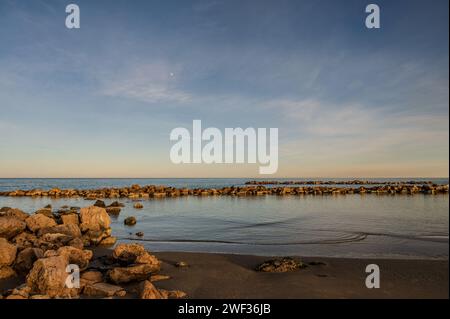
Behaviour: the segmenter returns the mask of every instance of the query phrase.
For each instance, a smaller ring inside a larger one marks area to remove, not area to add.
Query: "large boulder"
[[[9,243],[6,239],[2,238],[0,238],[0,266],[10,266],[14,261],[16,257],[17,249],[18,248],[14,245]]]
[[[126,267],[117,267],[110,270],[107,272],[108,277],[112,282],[117,284],[122,283],[126,283],[134,281],[140,281],[148,279],[151,275],[151,274],[156,272],[160,270],[160,266],[158,264],[157,266],[150,264],[137,264],[139,265],[134,265]]]
[[[75,238],[81,237],[81,232],[79,227],[75,224],[65,224],[61,225],[58,225],[50,227],[41,228],[38,232],[38,236],[41,236],[48,233],[54,234],[57,233],[62,234]]]
[[[26,224],[29,230],[33,232],[38,232],[40,229],[45,228],[52,227],[57,225],[54,219],[38,213],[33,215],[26,219]]]
[[[129,244],[123,243],[116,246],[113,252],[113,257],[118,260],[130,264],[134,263],[138,256],[139,256],[145,253],[146,251],[143,245],[134,243]]]
[[[77,213],[70,213],[72,214],[67,214],[61,215],[61,219],[63,224],[67,225],[68,224],[72,224],[79,225],[79,217]]]
[[[60,248],[59,248],[56,253],[60,256],[65,256],[67,257],[70,264],[76,264],[79,266],[80,270],[84,270],[88,267],[89,263],[93,256],[93,252],[90,250],[83,250],[73,247],[69,246],[65,246]]]
[[[78,288],[67,288],[66,283],[69,273],[65,271],[69,263],[68,257],[63,255],[50,257],[38,259],[34,264],[33,268],[27,276],[26,282],[27,286],[31,288],[31,293],[36,294],[48,295],[50,297],[72,297],[78,294]]]
[[[24,274],[29,272],[32,269],[34,262],[40,258],[43,258],[43,250],[38,248],[33,248],[29,247],[24,249],[17,254],[17,257],[15,262],[14,267],[17,271]]]
[[[11,216],[4,216],[0,217],[0,237],[9,239],[17,235],[23,231],[24,231],[26,227],[26,223],[23,221],[15,217]]]
[[[18,209],[12,208],[7,208],[0,212],[0,216],[7,216],[14,217],[23,221],[25,221],[29,216],[28,214]]]
[[[80,213],[81,224],[80,227],[82,232],[89,231],[89,230],[94,231],[100,231],[108,229],[110,226],[110,218],[105,209],[100,207],[91,206],[89,207],[81,208]]]

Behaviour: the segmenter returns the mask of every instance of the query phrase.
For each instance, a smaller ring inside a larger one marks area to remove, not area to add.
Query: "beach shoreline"
[[[290,256],[305,264],[305,268],[287,272],[263,272],[254,270],[257,266],[269,260],[280,258],[264,256],[236,254],[183,252],[150,252],[161,261],[161,269],[158,273],[170,278],[154,282],[155,288],[169,291],[177,289],[187,293],[186,299],[449,299],[448,260],[414,259],[311,257]],[[365,270],[368,264],[377,264],[380,269],[380,289],[368,289],[365,284],[367,274]],[[125,299],[139,299],[139,282],[132,282],[122,285],[127,292]],[[19,276],[0,281],[0,292],[15,288],[24,279]],[[93,251],[95,259],[112,254],[113,249],[108,247],[95,247]],[[178,266],[180,262],[186,263],[184,267]]]
[[[178,252],[152,252],[162,263],[160,274],[171,276],[169,280],[156,281],[155,286],[159,289],[171,290],[178,289],[186,292],[188,299],[339,299],[410,299],[434,298],[449,299],[448,260],[412,259],[385,259],[314,257],[293,256],[294,259],[301,261],[308,266],[303,269],[281,273],[256,271],[255,268],[263,262],[280,257],[273,257],[237,254]],[[368,264],[377,264],[380,269],[380,289],[368,289],[365,285],[366,274],[365,269]],[[94,256],[106,255],[109,249],[95,249]],[[185,262],[187,267],[176,267],[180,261]],[[126,287],[133,291],[133,285]],[[131,294],[127,297],[138,297]]]

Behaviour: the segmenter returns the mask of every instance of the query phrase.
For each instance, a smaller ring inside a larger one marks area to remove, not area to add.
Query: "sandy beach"
[[[367,259],[319,258],[298,258],[306,263],[319,262],[325,265],[310,265],[304,269],[283,273],[266,273],[254,271],[255,266],[271,258],[264,256],[234,255],[178,252],[160,252],[154,254],[163,262],[161,274],[170,275],[171,279],[154,283],[159,288],[170,290],[179,289],[186,292],[189,298],[278,298],[282,299],[297,298],[448,298],[448,260],[409,260]],[[379,264],[381,276],[381,287],[377,289],[368,289],[365,285],[366,274],[364,271],[367,264]],[[175,262],[186,261],[190,266],[186,268],[175,267]]]

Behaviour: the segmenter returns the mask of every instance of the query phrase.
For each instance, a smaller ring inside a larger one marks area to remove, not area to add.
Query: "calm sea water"
[[[415,195],[411,196],[367,195],[356,195],[336,196],[275,196],[239,198],[235,197],[187,197],[143,200],[144,210],[133,209],[133,200],[121,199],[126,205],[112,223],[113,233],[121,241],[140,241],[149,249],[155,251],[186,251],[240,253],[262,255],[292,255],[315,256],[409,258],[437,258],[448,259],[449,195]],[[247,179],[0,179],[0,191],[16,189],[51,188],[78,188],[121,187],[133,184],[148,185],[168,185],[178,187],[218,187],[243,185]],[[77,206],[87,206],[94,202],[78,199],[25,198],[0,197],[0,205],[20,208],[30,213],[48,204],[58,208],[64,205]],[[123,220],[129,216],[136,216],[138,224],[130,228],[123,225]],[[449,179],[433,179],[436,184],[447,184]],[[372,179],[377,181],[414,180],[413,179]],[[146,235],[142,239],[133,235],[140,230]],[[112,200],[106,200],[107,205]]]

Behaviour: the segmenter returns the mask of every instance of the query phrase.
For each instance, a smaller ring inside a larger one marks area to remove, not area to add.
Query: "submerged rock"
[[[104,208],[106,208],[106,206],[104,202],[105,201],[99,200],[97,200],[94,204],[93,206]]]
[[[142,203],[138,202],[139,203],[136,203],[132,206],[136,209],[142,209],[144,207]]]
[[[111,203],[108,207],[125,207],[125,206],[124,204],[117,201],[115,201]]]
[[[132,226],[136,224],[137,222],[135,217],[133,216],[129,216],[131,217],[127,217],[124,221],[124,224],[128,226]]]
[[[107,207],[106,210],[107,213],[113,215],[117,215],[121,212],[121,208],[119,207]]]

